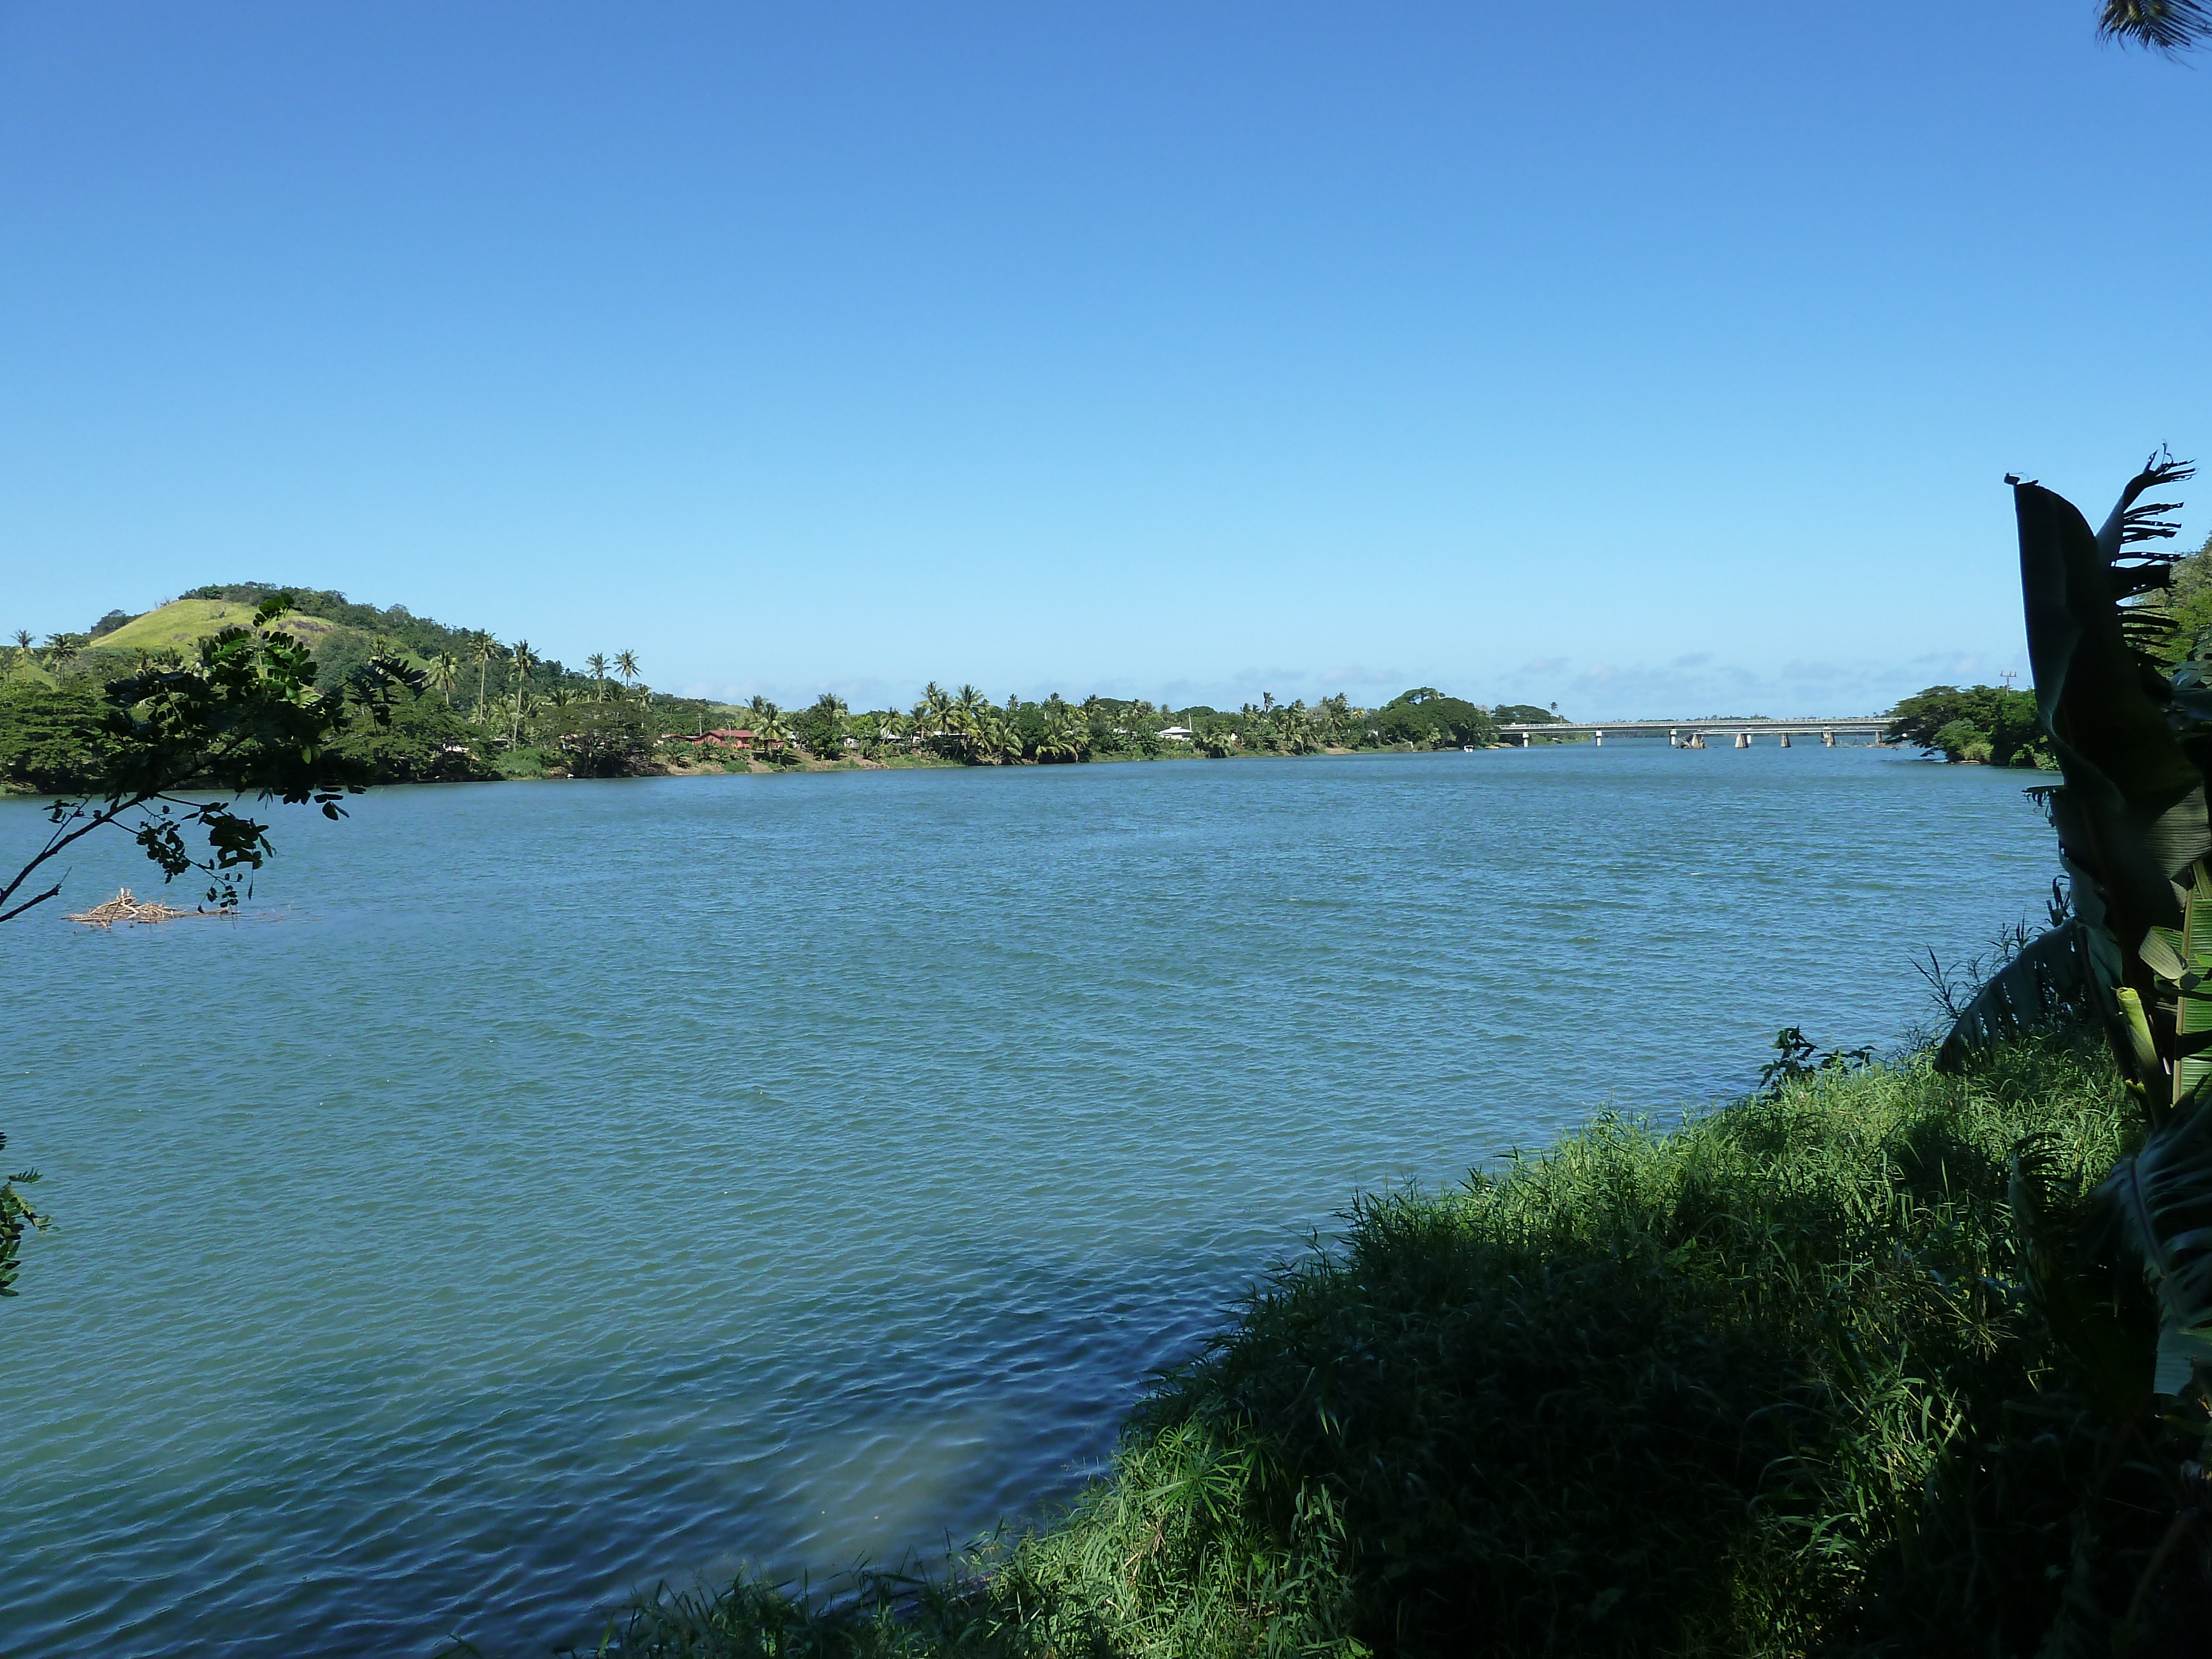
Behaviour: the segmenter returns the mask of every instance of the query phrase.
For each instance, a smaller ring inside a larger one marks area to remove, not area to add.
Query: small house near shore
[[[759,740],[749,728],[718,728],[697,734],[684,733],[663,733],[663,741],[688,743],[696,747],[713,747],[749,752],[756,749],[775,750],[783,747],[782,740],[773,738]]]

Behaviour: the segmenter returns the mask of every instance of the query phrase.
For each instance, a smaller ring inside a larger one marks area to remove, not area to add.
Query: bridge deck
[[[1888,723],[1886,716],[1872,716],[1796,719],[1627,720],[1614,721],[1554,723],[1504,723],[1498,729],[1505,735],[1622,735],[1644,733],[1654,735],[1759,733],[1820,735],[1824,733],[1880,734]]]

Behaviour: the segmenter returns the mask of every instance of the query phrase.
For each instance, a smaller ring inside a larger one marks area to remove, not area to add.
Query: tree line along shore
[[[1480,705],[1425,687],[1411,688],[1376,708],[1353,706],[1346,696],[1280,703],[1270,695],[1232,710],[1103,697],[993,700],[970,684],[950,690],[933,683],[909,708],[853,709],[833,692],[795,710],[757,696],[741,705],[674,696],[651,688],[633,651],[592,655],[580,669],[480,629],[451,628],[396,605],[380,610],[326,591],[245,583],[200,587],[146,614],[112,611],[83,633],[18,634],[0,650],[0,791],[58,794],[84,789],[100,772],[108,684],[153,666],[188,660],[200,640],[242,623],[272,594],[288,593],[292,605],[279,624],[309,648],[321,688],[352,706],[341,745],[375,783],[737,773],[872,767],[1053,764],[1109,760],[1238,757],[1498,747],[1501,724],[1565,724],[1555,705]],[[2032,694],[2007,686],[1931,687],[1898,703],[1883,738],[1961,763],[2051,769]],[[2212,637],[2212,553],[2201,551],[2176,568],[2190,641]],[[1538,742],[1587,742],[1567,733]]]
[[[785,709],[761,696],[739,705],[668,695],[646,684],[635,652],[592,655],[580,669],[480,629],[451,628],[396,605],[380,610],[326,591],[246,583],[204,586],[143,615],[112,611],[83,633],[16,634],[0,665],[0,787],[41,793],[80,791],[101,772],[109,683],[165,664],[189,661],[201,640],[246,623],[263,602],[284,593],[290,605],[277,624],[310,650],[319,688],[378,716],[349,718],[339,744],[378,783],[788,770],[838,766],[1058,764],[1094,760],[1284,755],[1496,746],[1500,722],[1559,723],[1557,711],[1532,705],[1482,707],[1426,687],[1413,688],[1379,708],[1354,707],[1346,696],[1279,703],[1270,694],[1235,711],[1104,697],[992,700],[973,686],[929,687],[910,708],[854,709],[830,692],[805,708]]]

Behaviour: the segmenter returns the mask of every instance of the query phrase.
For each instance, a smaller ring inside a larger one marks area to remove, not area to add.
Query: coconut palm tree
[[[526,682],[518,684],[514,701],[514,725],[510,742],[510,749],[519,747],[524,732],[532,726],[543,705],[542,698]]]
[[[955,700],[933,681],[926,684],[921,704],[921,716],[929,728],[925,736],[941,736],[948,731]]]
[[[625,649],[616,653],[613,662],[614,671],[624,680],[626,689],[632,687],[641,673],[637,653],[634,650]]]
[[[518,641],[510,654],[514,683],[514,708],[509,748],[518,746],[522,718],[524,697],[529,693],[529,677],[532,670],[538,665],[538,659],[527,641]]]
[[[604,653],[595,653],[586,659],[586,665],[594,680],[599,701],[604,702],[605,698],[607,673],[609,666],[609,659]]]
[[[750,705],[754,721],[753,731],[756,745],[763,749],[787,750],[794,739],[794,732],[789,720],[775,704],[757,696]]]
[[[1039,761],[1072,762],[1080,759],[1090,744],[1090,726],[1077,710],[1056,698],[1057,705],[1048,714],[1046,728],[1039,741],[1036,752]]]
[[[432,659],[425,672],[425,684],[431,688],[439,690],[447,707],[450,708],[453,691],[457,684],[460,665],[457,659],[450,653],[441,653]]]
[[[2212,12],[2197,0],[2102,0],[2097,33],[2103,38],[2140,46],[2172,56],[2212,39]]]
[[[476,714],[477,720],[481,725],[485,714],[485,689],[489,662],[500,657],[502,649],[499,642],[487,630],[477,629],[464,635],[465,647],[479,669],[479,692]]]
[[[14,637],[15,653],[11,663],[11,670],[29,660],[33,636],[28,629],[18,629]]]
[[[849,725],[848,705],[833,692],[823,692],[809,711],[821,736],[821,745],[825,753],[841,753]]]

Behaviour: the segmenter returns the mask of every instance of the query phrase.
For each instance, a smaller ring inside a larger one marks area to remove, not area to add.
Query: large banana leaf
[[[2141,647],[2157,624],[2157,611],[2128,602],[2166,583],[2170,557],[2141,552],[2140,544],[2172,536],[2168,502],[2139,503],[2146,492],[2190,476],[2189,467],[2161,459],[2132,479],[2100,532],[2094,532],[2071,502],[2032,482],[2015,483],[2025,614],[2038,708],[2066,782],[2050,803],[2084,933],[2104,935],[2086,945],[2086,960],[2108,993],[2131,990],[2153,1039],[2154,1064],[2144,1065],[2123,996],[2100,999],[2121,1061],[2154,1101],[2172,1101],[2177,1016],[2173,1000],[2137,952],[2153,928],[2180,929],[2184,896],[2176,881],[2212,848],[2203,778],[2172,720],[2174,686]]]
[[[1960,1015],[1937,1054],[1938,1069],[1957,1072],[1971,1053],[2051,1022],[2063,1009],[2086,1002],[2094,982],[2086,956],[2083,929],[2075,918],[2029,942],[2008,965],[1983,985]]]
[[[2120,1160],[2098,1191],[2117,1213],[2124,1235],[2148,1269],[2157,1294],[2162,1322],[2153,1387],[2156,1393],[2179,1395],[2190,1383],[2194,1365],[2212,1362],[2212,1110],[2199,1105],[2152,1136],[2140,1151]]]

